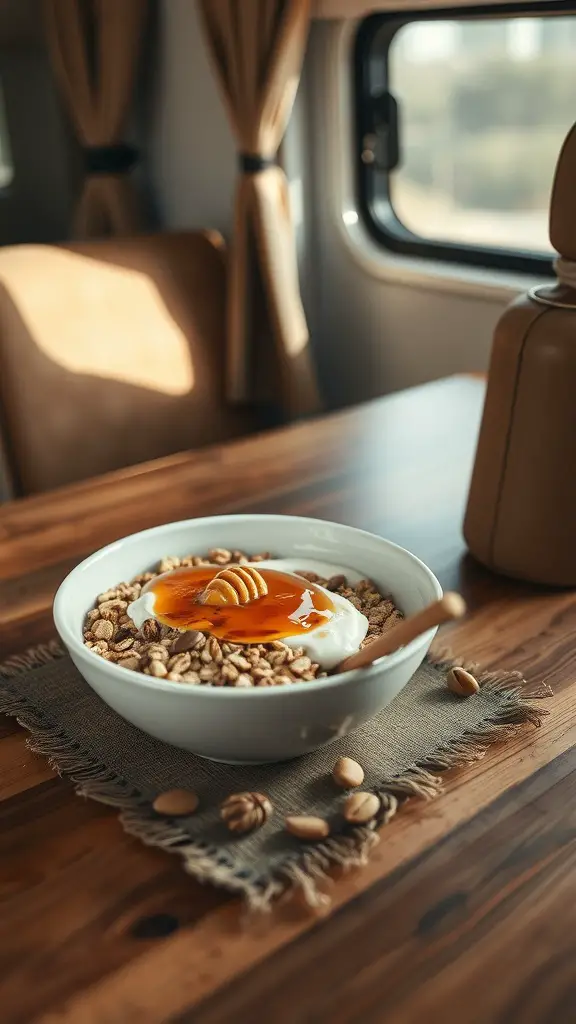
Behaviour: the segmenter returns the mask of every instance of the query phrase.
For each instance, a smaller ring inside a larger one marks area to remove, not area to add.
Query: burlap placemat
[[[32,733],[31,748],[49,757],[55,769],[73,778],[79,794],[119,807],[123,828],[147,843],[181,855],[186,870],[196,878],[242,893],[252,907],[267,907],[275,897],[291,888],[300,888],[311,905],[323,901],[321,878],[330,864],[361,864],[378,838],[377,829],[392,818],[403,801],[412,796],[431,799],[441,791],[442,783],[436,772],[480,759],[490,742],[509,739],[524,724],[539,725],[544,711],[529,704],[526,699],[545,695],[542,689],[526,693],[519,673],[480,674],[481,690],[474,698],[460,699],[448,691],[445,681],[446,663],[426,662],[392,704],[352,734],[298,760],[274,765],[242,767],[213,763],[153,739],[118,716],[86,684],[66,654],[55,643],[11,660],[0,669],[0,711],[14,716]],[[343,754],[361,762],[367,774],[362,788],[377,792],[382,802],[379,818],[366,827],[348,827],[340,815],[343,798],[330,777],[334,761]],[[269,794],[275,812],[263,828],[242,838],[230,834],[219,818],[219,804],[230,792],[259,791]],[[150,805],[159,792],[178,787],[193,789],[200,797],[200,808],[192,817],[178,820],[158,817]],[[283,831],[283,818],[290,814],[318,815],[331,821],[331,837],[314,844],[303,843]]]

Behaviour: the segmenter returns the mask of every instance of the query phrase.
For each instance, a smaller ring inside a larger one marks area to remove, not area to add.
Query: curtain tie
[[[85,171],[88,175],[111,174],[109,175],[125,174],[132,170],[139,159],[139,150],[130,144],[122,143],[108,145],[96,146],[88,146],[84,148]]]
[[[241,173],[250,174],[260,173],[268,169],[277,165],[277,161],[276,157],[264,157],[258,154],[240,153],[238,157]]]

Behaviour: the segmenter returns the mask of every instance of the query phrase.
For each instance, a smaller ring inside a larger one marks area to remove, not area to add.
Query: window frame
[[[362,20],[358,27],[353,47],[354,125],[354,163],[357,207],[362,220],[370,235],[380,246],[396,254],[471,266],[530,274],[553,276],[553,256],[538,255],[528,250],[496,248],[423,238],[410,231],[396,215],[390,196],[390,171],[387,172],[387,191],[376,194],[373,168],[362,161],[363,139],[367,132],[367,105],[370,99],[370,55],[375,34],[387,26],[384,58],[387,66],[390,47],[398,31],[406,25],[415,22],[446,20],[473,20],[512,16],[576,15],[576,0],[554,2],[540,0],[532,3],[501,3],[468,7],[464,9],[439,7],[432,10],[411,9],[401,13],[375,13]]]

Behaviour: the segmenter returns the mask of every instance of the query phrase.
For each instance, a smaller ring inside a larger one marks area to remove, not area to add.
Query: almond
[[[357,792],[348,797],[344,804],[343,815],[346,821],[356,824],[363,824],[368,822],[373,819],[380,809],[380,800],[376,795],[368,792]]]
[[[288,832],[298,838],[305,840],[316,840],[324,838],[329,835],[329,825],[325,820],[317,817],[309,816],[290,816],[285,819],[285,827]]]
[[[174,654],[182,653],[191,650],[195,648],[202,635],[198,630],[187,630],[178,635],[172,644],[171,651]]]
[[[353,788],[361,785],[364,780],[364,771],[360,765],[354,760],[348,757],[342,757],[337,760],[332,773],[335,783],[342,788]]]
[[[153,802],[153,808],[157,813],[171,817],[192,815],[199,805],[199,798],[195,792],[183,789],[173,789],[160,794]]]
[[[470,696],[479,692],[480,687],[475,677],[461,667],[454,667],[447,673],[446,680],[449,690],[459,696],[464,697]]]

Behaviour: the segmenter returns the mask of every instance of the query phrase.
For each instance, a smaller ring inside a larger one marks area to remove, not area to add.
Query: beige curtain
[[[82,238],[133,233],[138,227],[138,211],[133,185],[127,173],[130,161],[129,148],[123,147],[123,153],[128,165],[122,172],[110,167],[110,156],[114,161],[114,153],[106,152],[107,147],[115,147],[116,161],[123,142],[122,134],[129,113],[148,0],[43,0],[51,63],[78,139],[87,152],[88,166],[100,157],[100,166],[96,173],[88,168],[75,215],[74,236]]]
[[[310,0],[200,0],[207,40],[241,156],[252,158],[241,172],[236,192],[234,231],[230,257],[227,382],[230,399],[243,402],[263,395],[262,365],[270,367],[270,345],[274,345],[273,375],[279,379],[284,407],[291,417],[315,411],[319,405],[306,321],[300,297],[295,239],[291,217],[286,176],[275,160],[295,98],[307,38],[310,13]]]

